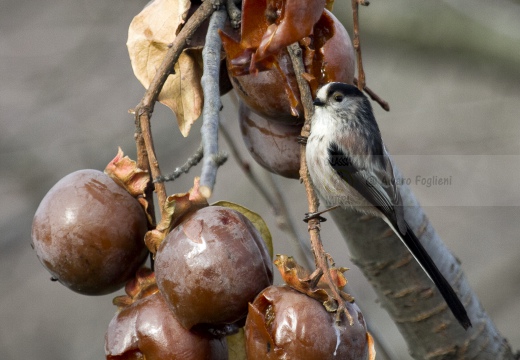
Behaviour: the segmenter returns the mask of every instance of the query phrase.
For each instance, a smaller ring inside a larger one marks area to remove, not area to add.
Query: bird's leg
[[[321,215],[325,213],[333,210],[339,207],[339,205],[337,205],[332,207],[331,207],[321,211],[312,213],[305,213],[305,216],[303,220],[304,222],[308,223],[309,220],[313,219],[317,219],[321,222],[325,222],[327,218],[323,218]]]

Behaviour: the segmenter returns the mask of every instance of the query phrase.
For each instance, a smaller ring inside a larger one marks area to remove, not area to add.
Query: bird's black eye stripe
[[[344,96],[340,94],[337,93],[333,95],[334,100],[337,102],[341,102],[343,100]]]
[[[329,97],[333,94],[338,93],[344,96],[353,97],[364,97],[363,93],[355,86],[349,84],[343,83],[335,82],[330,84],[327,92]]]

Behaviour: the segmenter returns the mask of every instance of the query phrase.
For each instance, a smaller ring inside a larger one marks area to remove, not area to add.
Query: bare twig
[[[316,268],[322,272],[326,282],[329,286],[335,300],[338,306],[336,314],[337,316],[336,320],[340,322],[342,313],[344,313],[351,324],[353,323],[351,316],[346,309],[339,290],[333,280],[329,270],[329,259],[328,255],[325,251],[320,236],[320,223],[318,218],[311,218],[308,222],[308,229],[310,236],[311,248],[314,254]],[[301,48],[297,42],[287,47],[290,56],[300,92],[300,99],[304,109],[305,121],[302,129],[301,136],[306,138],[310,135],[311,119],[313,113],[312,96],[309,86],[303,76],[305,70],[301,53]],[[319,202],[309,176],[306,160],[306,145],[301,143],[300,176],[305,187],[307,196],[309,213],[314,213],[318,211]]]
[[[375,101],[386,111],[390,111],[390,107],[388,103],[389,102],[387,102],[381,98],[374,92],[365,84],[363,90],[369,95],[371,99]],[[354,85],[358,85],[358,82],[357,78],[354,78]]]
[[[367,5],[365,1],[361,0],[352,0],[352,6],[354,29],[354,33],[353,44],[356,51],[357,60],[358,76],[358,88],[362,91],[365,87],[365,74],[363,69],[360,43],[359,34],[359,19],[358,12],[359,4]]]
[[[173,181],[179,177],[183,174],[188,173],[191,168],[195,166],[200,162],[203,157],[203,148],[201,144],[193,155],[188,158],[185,163],[181,166],[176,168],[172,173],[165,176],[158,177],[154,179],[154,182],[166,182]]]
[[[152,179],[161,176],[159,165],[155,153],[150,126],[150,119],[155,103],[164,83],[170,74],[173,68],[186,44],[186,40],[191,37],[200,24],[212,14],[215,10],[211,1],[205,1],[194,13],[189,19],[176,37],[156,73],[151,83],[140,102],[134,110],[136,125],[136,132],[135,136],[138,158],[138,167],[145,169],[150,169]],[[164,183],[155,183],[155,187],[161,211],[167,196]]]
[[[201,83],[204,95],[203,122],[201,131],[204,156],[200,184],[200,191],[202,195],[208,198],[210,197],[216,180],[217,169],[219,165],[218,142],[218,135],[219,113],[222,106],[220,98],[219,83],[221,44],[221,40],[217,30],[223,27],[227,16],[225,10],[219,10],[214,12],[211,17],[202,54],[203,58],[203,74]]]

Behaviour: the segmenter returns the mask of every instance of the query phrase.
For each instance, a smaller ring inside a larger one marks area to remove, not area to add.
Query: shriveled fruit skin
[[[147,251],[143,239],[147,229],[147,222],[145,214],[137,200],[105,174],[96,170],[80,170],[66,176],[53,186],[42,200],[33,219],[32,232],[32,241],[38,257],[45,268],[64,285],[76,292],[87,295],[101,295],[110,293],[119,289],[131,278],[147,257]]]
[[[326,360],[330,359],[357,360],[367,359],[368,350],[366,324],[360,310],[355,304],[346,303],[347,309],[353,318],[353,325],[344,320],[339,326],[335,324],[335,314],[327,312],[321,303],[286,286],[272,286],[262,291],[251,305],[245,327],[247,356],[248,360],[261,360],[276,359],[299,360],[315,359]]]
[[[158,292],[137,301],[115,315],[109,325],[105,338],[105,352],[107,360],[131,360],[135,359],[158,360],[197,360],[201,359],[224,360],[228,358],[226,339],[212,339],[199,334],[195,334],[184,328],[178,322],[161,294]]]
[[[299,179],[300,159],[300,145],[297,140],[301,132],[301,125],[295,124],[288,124],[271,121],[259,115],[240,101],[239,112],[239,117],[240,127],[245,144],[250,153],[256,162],[271,172],[285,177]]]
[[[156,256],[155,269],[157,283],[161,292],[170,305],[176,317],[185,328],[190,329],[195,326],[199,330],[212,330],[245,320],[248,302],[252,301],[261,290],[272,284],[273,275],[271,261],[264,243],[258,231],[247,218],[235,210],[218,206],[207,206],[188,216],[183,222],[170,232],[158,249]]]
[[[271,67],[267,70],[256,73],[248,73],[249,61],[250,49],[242,49],[236,39],[237,33],[221,34],[224,49],[227,55],[226,59],[229,73],[233,87],[240,99],[257,113],[268,118],[273,121],[291,125],[303,123],[303,106],[296,100],[300,98],[297,82],[290,57],[286,49],[281,50],[276,56],[267,57],[271,60]],[[311,48],[304,47],[302,53],[306,70],[313,78],[310,83],[313,96],[319,86],[334,81],[353,84],[355,68],[355,52],[348,33],[339,20],[326,9],[314,27]],[[264,13],[256,10],[262,6],[257,3],[250,1],[252,11],[256,11],[261,18],[261,22],[266,22]],[[254,33],[250,35],[246,42],[257,46],[259,41],[258,34]],[[298,102],[295,108],[299,115],[297,118],[291,110],[293,100]]]

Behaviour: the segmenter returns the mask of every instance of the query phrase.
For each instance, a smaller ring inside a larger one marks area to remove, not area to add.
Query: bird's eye
[[[341,102],[343,99],[344,98],[343,95],[337,94],[334,95],[334,100],[337,102]]]

